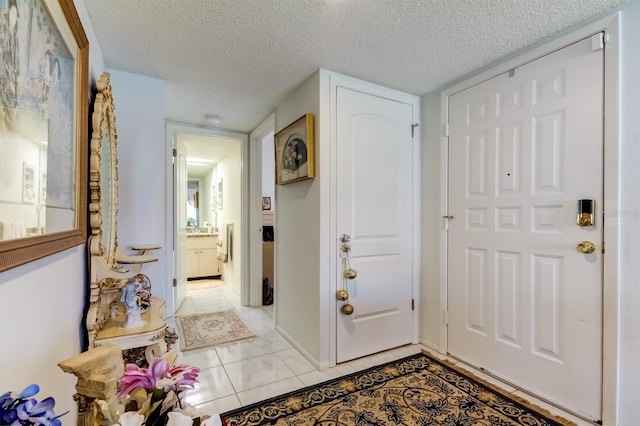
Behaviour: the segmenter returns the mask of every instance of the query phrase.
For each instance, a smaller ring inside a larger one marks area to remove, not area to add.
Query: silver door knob
[[[590,254],[594,252],[595,250],[595,244],[589,241],[584,241],[580,243],[579,243],[576,248],[578,252],[585,254]]]

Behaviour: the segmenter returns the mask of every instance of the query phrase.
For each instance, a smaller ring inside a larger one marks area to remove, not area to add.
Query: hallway
[[[416,353],[427,348],[421,345],[409,345],[344,363],[319,372],[274,329],[273,306],[245,307],[241,306],[239,293],[219,280],[199,280],[197,288],[189,290],[186,298],[176,315],[212,312],[234,308],[245,323],[257,334],[256,338],[234,343],[182,353],[178,341],[172,350],[178,354],[177,363],[194,365],[201,369],[199,380],[194,390],[185,393],[185,402],[195,406],[200,414],[221,413],[281,394],[289,392]],[[517,396],[525,398],[555,414],[561,415],[581,426],[592,425],[543,402],[536,400],[513,388],[502,385],[502,387]],[[493,383],[500,383],[490,377],[475,373],[479,377]],[[170,318],[166,320],[169,327],[175,327],[175,318]],[[434,355],[444,359],[451,359],[430,351]]]

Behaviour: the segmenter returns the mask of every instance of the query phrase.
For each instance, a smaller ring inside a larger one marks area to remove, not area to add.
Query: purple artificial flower
[[[55,417],[54,409],[55,401],[52,397],[48,397],[40,402],[30,397],[39,392],[39,387],[35,383],[26,388],[15,397],[10,391],[0,396],[0,425],[33,425],[56,426],[61,426],[61,422],[59,419],[62,415],[67,414],[67,412]]]
[[[156,357],[150,364],[148,368],[141,368],[134,364],[127,364],[125,373],[121,378],[122,387],[119,394],[121,397],[129,394],[136,389],[144,389],[152,392],[157,389],[162,389],[165,393],[170,390],[179,391],[183,390],[187,388],[192,388],[197,379],[198,374],[200,370],[196,367],[185,365],[179,365],[171,368],[163,357]]]

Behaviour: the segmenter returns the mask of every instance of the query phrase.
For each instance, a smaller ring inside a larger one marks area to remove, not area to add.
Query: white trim
[[[619,338],[620,296],[618,288],[620,266],[620,229],[616,213],[620,211],[620,164],[621,146],[620,135],[621,117],[620,96],[621,92],[620,35],[620,13],[617,12],[524,53],[516,57],[443,90],[441,94],[441,123],[443,127],[449,122],[448,113],[448,98],[458,92],[543,56],[603,30],[609,37],[605,50],[604,115],[605,115],[604,142],[605,158],[604,163],[604,202],[605,208],[610,214],[604,217],[604,237],[606,244],[603,269],[603,339],[602,418],[603,424],[617,424],[619,408],[617,405],[618,397],[619,359]],[[446,308],[447,280],[447,268],[446,233],[443,231],[441,245],[441,279],[440,286],[441,302]],[[441,211],[446,212],[446,207],[448,188],[448,159],[445,152],[442,156],[443,195],[441,199]],[[447,353],[447,337],[440,336],[441,353]],[[439,330],[446,335],[446,326]]]
[[[174,258],[175,242],[174,238],[175,228],[175,204],[173,166],[173,149],[175,136],[180,133],[195,134],[193,135],[226,137],[240,140],[241,146],[241,189],[242,193],[241,202],[241,236],[248,229],[249,217],[248,205],[249,183],[248,173],[249,169],[248,165],[249,161],[248,134],[192,124],[171,121],[167,120],[165,124],[165,136],[167,158],[165,171],[167,192],[166,221],[166,242],[172,246],[167,248],[166,254],[167,272],[167,317],[173,316],[177,307],[174,306],[174,291],[172,283],[175,277]],[[249,294],[248,282],[249,270],[249,249],[248,244],[241,244],[241,257],[242,261],[241,272],[241,303],[247,306]]]
[[[412,105],[413,120],[412,124],[418,124],[418,126],[413,128],[412,149],[413,161],[412,165],[413,169],[412,184],[413,192],[412,196],[413,202],[412,221],[413,225],[412,240],[413,253],[412,264],[412,295],[414,303],[413,318],[413,344],[419,343],[420,305],[421,288],[420,284],[421,274],[421,170],[421,134],[420,127],[422,115],[420,99],[418,97]]]
[[[174,253],[176,248],[176,229],[175,224],[176,208],[175,197],[173,161],[173,149],[175,145],[175,133],[168,123],[165,122],[165,149],[166,155],[165,168],[166,190],[167,194],[166,198],[166,223],[165,227],[166,231],[166,236],[165,240],[167,245],[166,252],[166,317],[173,317],[179,306],[175,306],[175,291],[173,287],[173,280],[175,277],[175,266],[174,261],[175,257]]]
[[[251,132],[249,136],[249,163],[251,170],[249,177],[249,225],[247,229],[247,237],[245,240],[249,245],[248,269],[249,273],[249,306],[262,306],[262,234],[260,231],[262,228],[262,151],[262,140],[269,134],[275,131],[275,112],[272,113]]]
[[[441,260],[440,271],[441,289],[440,287],[439,313],[438,317],[440,322],[439,351],[444,354],[448,352],[448,326],[444,320],[445,313],[448,309],[448,288],[447,284],[448,278],[448,260],[447,256],[448,244],[448,234],[446,229],[444,216],[449,216],[448,207],[448,190],[449,184],[448,180],[449,148],[449,138],[443,130],[440,130],[440,141],[441,147],[440,152],[441,170],[441,176],[440,176],[442,188],[440,196],[440,224],[441,228],[440,239]],[[444,120],[441,129],[448,128],[449,119],[448,112],[448,96],[441,95],[441,115]]]
[[[621,170],[620,166],[621,146],[621,71],[620,14],[618,11],[604,27],[605,33],[609,39],[605,46],[604,112],[605,118],[604,133],[604,194],[603,205],[608,213],[604,219],[604,240],[606,244],[606,252],[604,256],[603,277],[603,386],[603,409],[602,416],[603,424],[617,424],[619,411],[618,402],[618,385],[620,374],[619,348],[620,344],[620,301],[619,282],[621,265],[620,254],[620,228],[618,219],[621,205]]]
[[[337,290],[337,268],[338,262],[337,225],[336,221],[337,213],[337,171],[336,167],[337,137],[337,88],[341,87],[360,92],[373,95],[408,104],[412,106],[414,122],[421,122],[421,106],[419,97],[351,77],[328,71],[330,92],[329,100],[330,104],[331,129],[330,144],[331,160],[330,158],[331,172],[330,199],[328,204],[331,208],[329,255],[330,263],[329,286],[330,297],[328,326],[329,330],[330,359],[329,366],[334,366],[336,362],[336,318],[337,302],[334,296]],[[412,343],[419,343],[419,318],[420,252],[420,144],[420,130],[418,126],[413,141],[413,168],[412,179],[413,215],[412,219],[413,235],[412,247],[414,251],[412,262],[412,292],[417,307],[412,313]]]

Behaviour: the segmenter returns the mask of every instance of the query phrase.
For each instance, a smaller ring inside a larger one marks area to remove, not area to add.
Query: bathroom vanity
[[[191,278],[212,277],[221,275],[221,268],[220,263],[217,258],[217,249],[218,237],[217,233],[210,233],[194,232],[187,235],[187,277]]]

